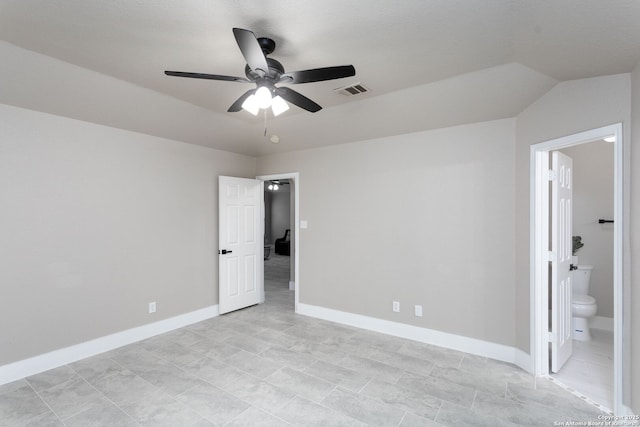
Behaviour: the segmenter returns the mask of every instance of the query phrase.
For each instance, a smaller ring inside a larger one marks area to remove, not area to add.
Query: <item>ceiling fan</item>
[[[237,112],[243,109],[255,115],[262,109],[271,108],[276,116],[289,109],[287,101],[301,108],[314,113],[320,110],[321,106],[298,92],[288,87],[277,87],[276,84],[299,84],[344,78],[356,75],[353,65],[336,66],[289,72],[285,72],[284,68],[280,62],[267,56],[274,51],[276,44],[272,39],[263,37],[257,38],[252,31],[233,27],[233,33],[237,43],[247,63],[245,67],[245,77],[241,77],[176,71],[165,71],[165,75],[172,76],[247,83],[256,83],[256,88],[248,90],[242,95],[229,107],[228,112]]]

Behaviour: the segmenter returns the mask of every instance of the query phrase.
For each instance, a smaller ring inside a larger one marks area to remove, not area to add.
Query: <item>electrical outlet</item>
[[[393,312],[400,312],[400,303],[397,301],[393,301]]]
[[[422,312],[422,306],[420,305],[415,305],[415,316],[420,317],[422,317],[423,313]]]
[[[151,315],[151,313],[155,313],[157,308],[156,306],[156,302],[150,302],[148,305],[148,311]]]

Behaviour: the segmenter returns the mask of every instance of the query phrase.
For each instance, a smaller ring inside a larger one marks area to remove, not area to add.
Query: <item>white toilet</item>
[[[595,315],[597,311],[596,301],[593,297],[588,295],[590,278],[593,266],[587,265],[578,265],[577,270],[571,271],[572,277],[572,336],[573,340],[586,341],[592,340],[589,329],[589,319]]]

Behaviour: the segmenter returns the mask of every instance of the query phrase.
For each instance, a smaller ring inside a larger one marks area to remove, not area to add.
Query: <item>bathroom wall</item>
[[[573,177],[574,183],[573,200],[574,204],[573,219],[573,235],[581,235],[584,245],[577,253],[580,265],[593,265],[590,288],[590,294],[596,299],[598,308],[597,316],[613,318],[613,224],[599,224],[597,219],[612,219],[614,203],[614,144],[603,141],[597,141],[560,150],[573,159]]]

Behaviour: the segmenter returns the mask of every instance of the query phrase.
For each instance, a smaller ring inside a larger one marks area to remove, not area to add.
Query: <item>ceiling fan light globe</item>
[[[276,183],[273,187],[273,190],[276,191],[280,188],[279,187]]]
[[[262,86],[257,89],[255,96],[256,100],[259,108],[265,109],[271,106],[272,100],[271,96],[271,92],[266,86]]]
[[[282,97],[278,96],[277,96],[272,99],[271,104],[272,109],[274,116],[278,116],[289,109],[289,105],[287,103]]]
[[[244,110],[250,113],[255,116],[256,115],[257,115],[260,108],[255,94],[252,94],[243,102],[242,107]]]

